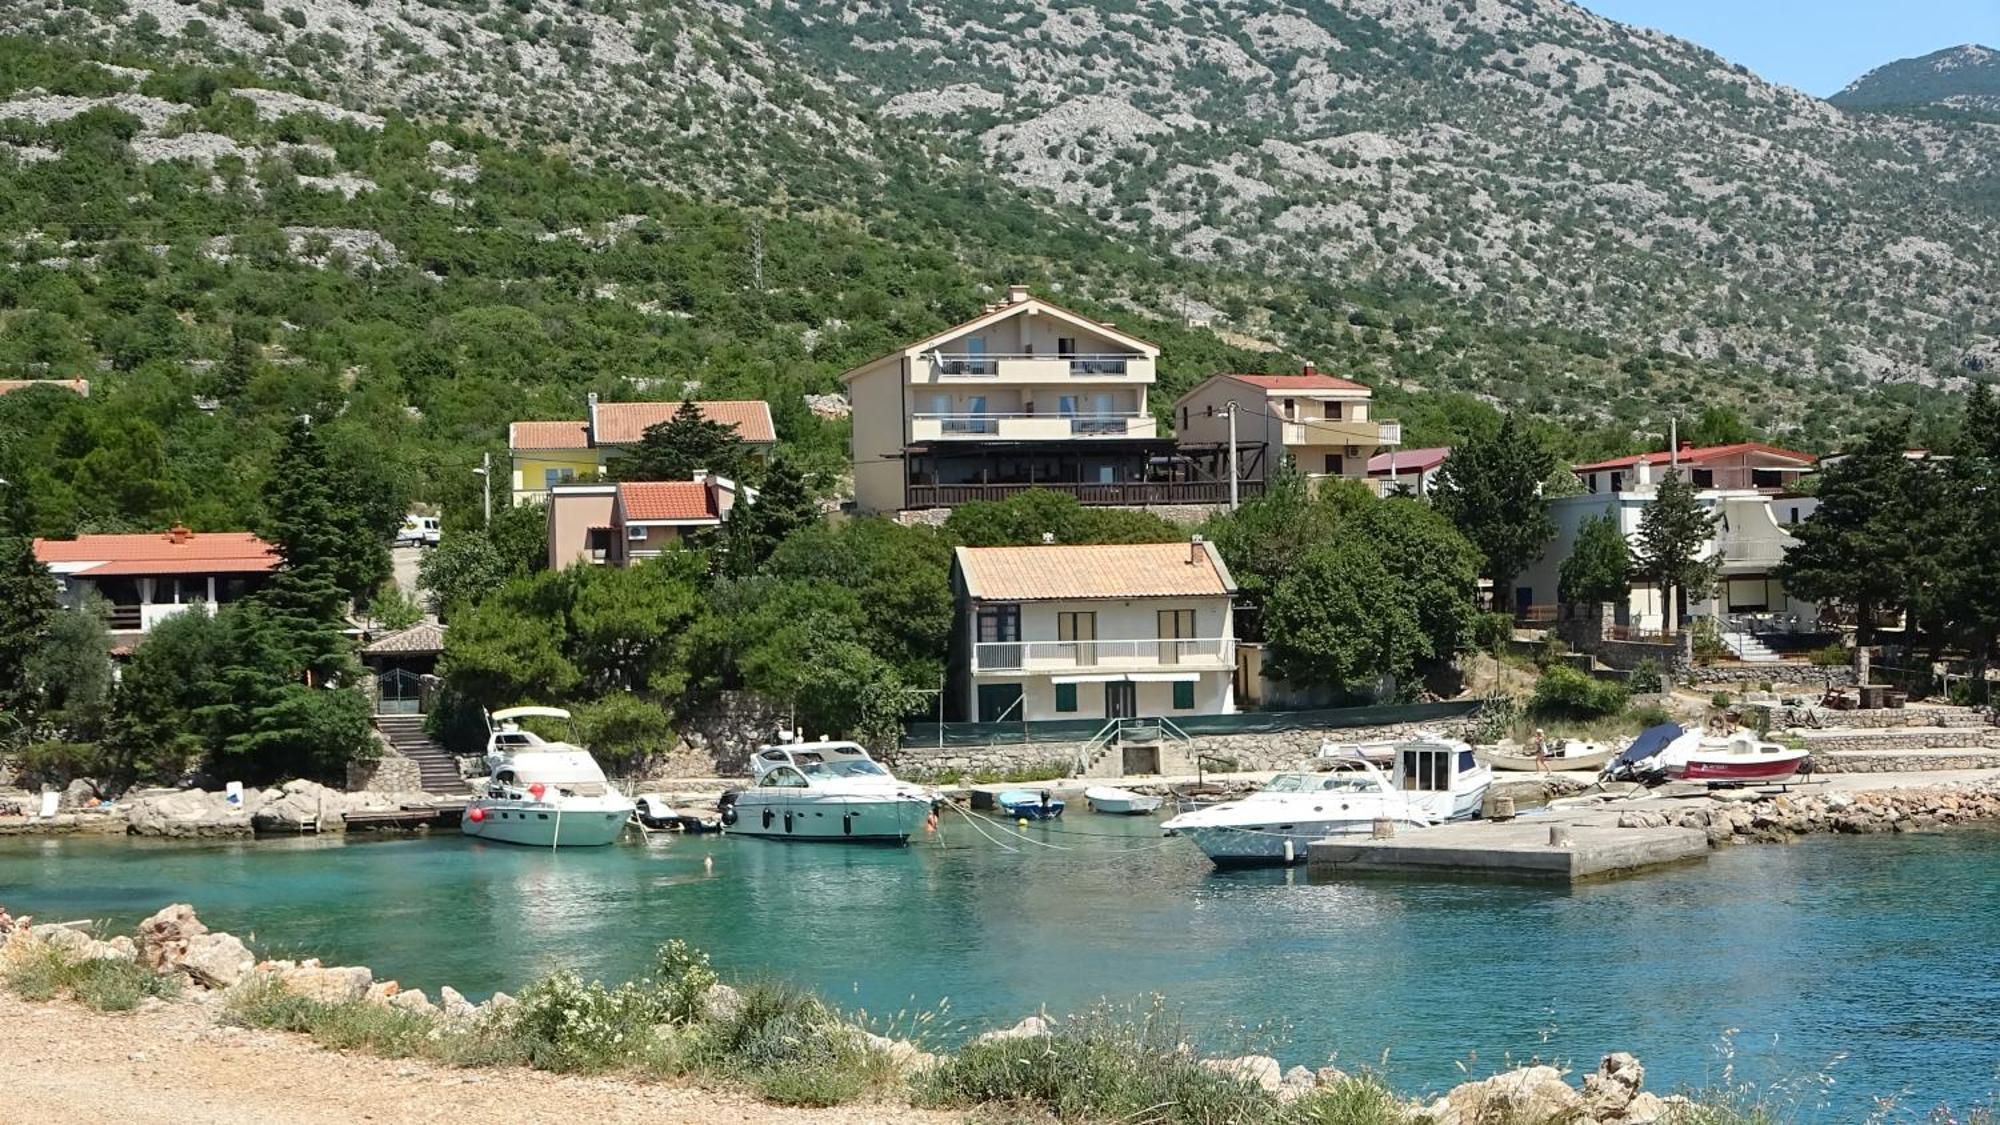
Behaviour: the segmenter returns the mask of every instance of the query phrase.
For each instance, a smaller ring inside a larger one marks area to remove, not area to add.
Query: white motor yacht
[[[786,743],[760,748],[751,760],[753,786],[723,794],[721,820],[727,833],[784,839],[904,843],[925,824],[940,796],[930,789],[898,780],[855,743],[840,741]]]
[[[1284,771],[1251,796],[1185,812],[1163,823],[1165,833],[1190,837],[1217,865],[1303,862],[1310,840],[1372,833],[1376,820],[1385,820],[1399,828],[1420,828],[1476,815],[1492,777],[1490,768],[1477,761],[1469,745],[1455,740],[1426,737],[1395,744],[1391,773],[1386,775],[1363,755],[1315,759],[1315,763],[1332,769]]]
[[[486,759],[491,776],[476,791],[461,820],[462,833],[473,838],[538,847],[602,846],[616,841],[635,811],[635,803],[617,790],[588,752],[568,742],[552,742],[519,727],[519,720],[526,717],[570,718],[568,711],[549,707],[519,707],[495,711],[489,718],[490,729]]]

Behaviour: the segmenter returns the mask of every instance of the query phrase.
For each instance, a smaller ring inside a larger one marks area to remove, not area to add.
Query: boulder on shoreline
[[[139,963],[161,974],[182,973],[205,988],[220,989],[234,986],[254,964],[255,958],[239,939],[226,933],[211,933],[188,904],[172,904],[140,923],[137,947]]]

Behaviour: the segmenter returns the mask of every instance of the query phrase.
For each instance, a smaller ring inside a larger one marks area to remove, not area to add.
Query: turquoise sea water
[[[951,818],[943,840],[896,849],[700,837],[605,849],[550,852],[438,838],[271,841],[190,846],[103,839],[0,840],[0,904],[50,920],[93,916],[128,924],[168,901],[191,901],[211,926],[253,936],[260,952],[363,963],[410,986],[512,991],[553,966],[618,980],[644,971],[654,946],[679,936],[709,951],[726,974],[787,979],[880,1015],[949,1001],[952,1023],[972,1028],[1010,1023],[1044,1005],[1054,1013],[1164,994],[1211,1050],[1269,1049],[1288,1064],[1382,1065],[1399,1090],[1422,1093],[1535,1056],[1591,1066],[1602,1050],[1638,1052],[1657,1091],[1735,1082],[1789,1088],[1800,1121],[1858,1121],[1884,1096],[1903,1106],[1889,1120],[1915,1119],[1934,1105],[1990,1103],[2000,1088],[2000,832],[1974,831],[1729,848],[1700,865],[1577,889],[1529,883],[1384,880],[1313,884],[1299,871],[1216,872],[1184,841],[1161,841],[1153,822],[1081,815],[1027,833],[1054,846],[1003,852]]]

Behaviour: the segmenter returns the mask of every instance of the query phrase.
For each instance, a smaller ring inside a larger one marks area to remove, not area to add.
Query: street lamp
[[[490,528],[491,514],[490,451],[482,454],[482,466],[471,470],[473,474],[481,478],[482,484],[483,518],[483,525]]]

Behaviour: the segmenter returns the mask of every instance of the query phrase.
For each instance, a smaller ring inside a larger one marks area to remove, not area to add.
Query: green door
[[[1019,706],[1023,693],[1022,685],[1016,683],[978,684],[977,691],[978,722],[1021,721],[1024,717]]]

